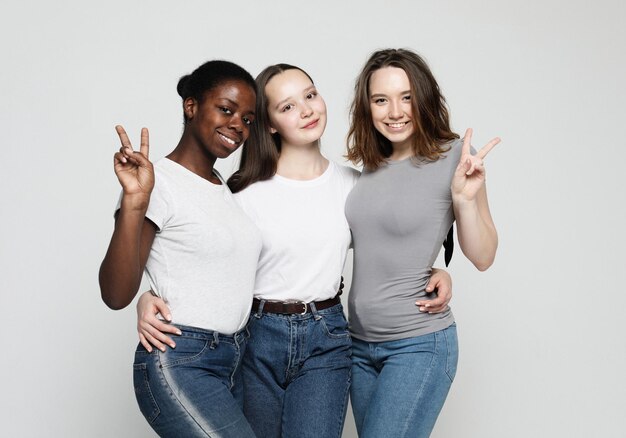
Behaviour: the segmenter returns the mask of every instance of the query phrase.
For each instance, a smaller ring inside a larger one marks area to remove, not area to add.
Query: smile
[[[319,119],[317,119],[313,121],[304,126],[302,129],[310,129],[316,127],[319,121]]]
[[[394,129],[400,129],[407,125],[410,122],[401,122],[399,123],[386,123],[386,125]]]
[[[234,146],[239,144],[239,142],[228,137],[218,132],[219,137],[225,141],[229,144]]]

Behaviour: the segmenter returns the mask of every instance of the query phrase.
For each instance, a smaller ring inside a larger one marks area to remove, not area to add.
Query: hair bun
[[[181,98],[186,99],[186,98],[188,94],[188,85],[190,78],[191,80],[191,76],[192,75],[189,74],[182,76],[179,81],[177,87],[177,92]]]

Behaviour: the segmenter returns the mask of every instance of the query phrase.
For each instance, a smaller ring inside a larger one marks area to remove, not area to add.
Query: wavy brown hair
[[[356,81],[354,99],[350,108],[351,121],[347,139],[347,158],[356,164],[362,163],[365,168],[374,170],[381,166],[393,151],[391,142],[376,130],[372,121],[369,84],[372,74],[381,68],[390,67],[402,68],[410,81],[412,118],[415,128],[412,148],[416,158],[420,160],[435,161],[449,149],[445,144],[460,136],[452,131],[449,122],[449,114],[445,100],[434,77],[425,61],[418,54],[406,49],[385,49],[374,52],[367,61]]]
[[[271,125],[268,110],[268,99],[266,93],[267,83],[275,76],[285,71],[295,69],[301,71],[313,82],[312,78],[305,71],[298,67],[283,63],[266,67],[255,79],[257,90],[255,121],[251,126],[249,137],[243,145],[239,167],[228,180],[227,184],[234,194],[254,183],[272,178],[276,174],[278,160],[281,150],[281,139],[278,133],[271,134],[270,129]]]

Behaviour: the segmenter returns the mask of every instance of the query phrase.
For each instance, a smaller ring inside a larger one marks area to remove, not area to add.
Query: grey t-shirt
[[[435,162],[416,162],[411,159],[388,162],[375,171],[364,171],[346,201],[346,215],[353,235],[354,260],[353,279],[348,302],[351,334],[356,338],[370,342],[382,342],[418,336],[444,329],[455,321],[450,310],[437,314],[421,313],[415,303],[418,299],[433,298],[425,292],[433,264],[437,257],[448,231],[454,220],[450,184],[461,154],[462,140],[455,140],[449,143],[450,150]]]

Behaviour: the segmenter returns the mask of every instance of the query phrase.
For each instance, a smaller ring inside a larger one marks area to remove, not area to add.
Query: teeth
[[[229,138],[223,135],[218,133],[222,139],[223,138],[226,141],[232,145],[234,145],[237,143],[233,140],[232,140]]]
[[[403,123],[390,123],[387,125],[393,128],[401,128],[406,125],[406,122],[401,122]]]

